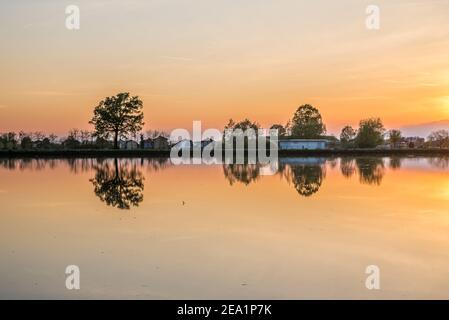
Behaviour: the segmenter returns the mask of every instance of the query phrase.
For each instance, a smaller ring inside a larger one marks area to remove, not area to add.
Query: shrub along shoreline
[[[170,157],[170,150],[145,150],[139,149],[135,150],[95,149],[66,149],[62,150],[0,150],[0,158],[52,158],[56,157],[67,158],[99,158],[118,157],[122,158],[129,157],[142,157],[147,158]],[[435,148],[423,149],[408,148],[404,149],[333,149],[311,150],[279,150],[278,157],[307,157],[324,156],[328,157],[341,156],[449,156],[449,149],[441,149]]]

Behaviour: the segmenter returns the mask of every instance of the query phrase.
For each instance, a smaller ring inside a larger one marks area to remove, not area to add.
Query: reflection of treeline
[[[47,168],[54,169],[60,166],[64,165],[68,166],[71,172],[75,174],[94,171],[94,177],[89,180],[94,185],[94,192],[99,199],[107,205],[121,209],[129,209],[133,206],[138,206],[143,200],[144,178],[142,171],[144,168],[148,171],[157,171],[168,167],[172,164],[168,158],[141,158],[119,159],[101,158],[97,159],[87,158],[45,159],[34,159],[30,158],[18,159],[12,159],[2,158],[0,161],[0,166],[10,170],[43,170]]]
[[[276,174],[285,179],[288,183],[292,183],[295,188],[300,195],[307,197],[317,193],[325,177],[325,166],[321,164],[312,165],[310,164],[286,164],[280,163]],[[258,180],[263,166],[259,164],[223,164],[223,171],[230,184],[233,185],[237,182],[247,185]]]
[[[88,172],[95,169],[96,165],[100,162],[108,161],[112,161],[112,159],[91,158],[61,158],[57,159],[45,158],[0,158],[0,167],[11,170],[34,170],[38,171],[46,169],[54,169],[60,166],[68,166],[71,172],[76,173]],[[125,165],[137,165],[141,169],[149,171],[156,171],[164,169],[172,165],[169,158],[126,158],[119,161]]]
[[[350,178],[357,172],[359,177],[360,182],[364,184],[371,184],[380,185],[382,180],[385,173],[385,164],[383,158],[369,157],[364,158],[341,158],[340,163],[340,169],[343,176]],[[395,166],[396,168],[401,165],[396,159],[393,166],[390,164],[391,167]]]
[[[431,166],[434,167],[438,168],[443,169],[449,168],[449,157],[435,157],[433,158],[429,158],[428,161]]]
[[[282,160],[279,161],[276,174],[289,183],[292,184],[299,194],[303,196],[310,196],[318,192],[326,176],[326,168],[336,168],[339,164],[339,168],[342,175],[347,178],[357,175],[361,184],[380,185],[386,172],[387,165],[385,158],[375,157],[360,157],[354,158],[344,157],[339,159],[332,158],[323,160],[319,158],[296,158],[290,159],[286,162]],[[259,179],[263,168],[260,164],[225,164],[223,167],[224,175],[231,185],[237,183],[241,183],[245,185],[255,182]],[[449,168],[449,157],[443,158],[429,158],[429,162],[432,166],[440,168]],[[392,171],[400,168],[402,164],[402,158],[396,157],[391,157],[388,161],[388,166]]]

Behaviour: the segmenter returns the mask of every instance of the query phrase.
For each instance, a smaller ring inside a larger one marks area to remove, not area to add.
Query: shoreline
[[[85,150],[0,150],[0,158],[106,158],[117,157],[121,158],[125,157],[132,158],[138,157],[142,158],[157,158],[170,157],[170,150],[114,150],[110,149],[106,150],[95,150],[87,149]],[[305,157],[326,156],[330,157],[341,156],[449,156],[449,149],[389,149],[385,150],[375,149],[326,149],[322,150],[279,150],[278,157]]]

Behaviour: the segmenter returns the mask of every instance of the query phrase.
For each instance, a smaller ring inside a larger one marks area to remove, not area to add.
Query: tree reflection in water
[[[289,183],[291,182],[300,195],[308,197],[318,192],[325,177],[325,165],[320,162],[325,162],[320,159],[312,159],[313,161],[309,159],[305,164],[295,161],[293,163],[285,162],[286,161],[279,163],[277,174],[279,175]],[[259,164],[223,164],[223,170],[224,174],[230,185],[234,185],[237,182],[247,185],[258,180],[259,179],[262,166]]]
[[[356,158],[355,162],[358,169],[360,182],[364,184],[374,185],[380,185],[382,180],[385,173],[385,167],[383,158],[369,157],[371,158]]]
[[[350,178],[355,174],[356,170],[355,159],[353,158],[341,158],[340,163],[340,170],[342,174],[345,178]]]
[[[225,176],[228,180],[231,186],[237,182],[244,183],[242,184],[248,185],[252,182],[256,181],[260,175],[260,164],[223,164],[223,171]]]
[[[10,158],[0,158],[0,169],[25,171],[26,170],[34,171],[53,170],[60,166],[67,166],[72,174],[95,171],[95,177],[89,180],[94,186],[95,194],[108,205],[122,209],[129,209],[133,206],[138,206],[143,200],[144,177],[141,170],[145,170],[149,173],[162,170],[172,165],[169,158],[150,158],[116,159],[102,160],[91,158],[46,159],[24,158],[20,159]],[[343,157],[338,161],[334,158],[280,158],[276,166],[278,170],[276,174],[293,186],[301,196],[308,197],[318,192],[325,178],[326,168],[332,170],[338,167],[342,175],[347,178],[358,175],[360,183],[372,185],[380,185],[387,170],[386,163],[389,170],[401,170],[403,166],[407,166],[410,159],[397,157],[391,157],[386,161],[379,157]],[[223,169],[224,175],[231,185],[238,183],[248,185],[259,180],[261,175],[267,171],[266,166],[259,164],[224,164]],[[423,157],[431,167],[441,170],[449,168],[449,157]]]
[[[445,169],[449,168],[449,157],[445,156],[446,157],[433,157],[428,159],[429,164],[433,167],[439,169]]]
[[[292,181],[296,190],[297,190],[299,194],[303,196],[308,197],[318,192],[325,177],[325,174],[322,165],[291,165]]]
[[[96,173],[94,178],[90,180],[94,186],[94,192],[100,199],[108,205],[122,209],[130,209],[131,206],[137,206],[143,201],[144,177],[135,164],[124,162],[122,166],[116,158],[112,163],[109,161],[99,161],[94,167]]]
[[[396,170],[401,168],[402,163],[402,159],[400,157],[394,156],[390,158],[389,163],[389,168],[393,170]]]

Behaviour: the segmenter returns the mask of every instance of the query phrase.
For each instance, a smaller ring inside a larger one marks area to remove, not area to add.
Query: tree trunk
[[[114,149],[118,149],[118,131],[116,131],[114,135]]]

